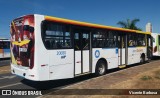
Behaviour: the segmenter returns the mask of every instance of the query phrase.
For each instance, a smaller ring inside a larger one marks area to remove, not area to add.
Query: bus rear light
[[[76,63],[81,63],[81,61],[77,61]]]
[[[47,65],[41,65],[41,67],[45,66]]]

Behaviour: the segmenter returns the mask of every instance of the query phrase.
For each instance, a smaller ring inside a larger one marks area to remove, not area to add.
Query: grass
[[[157,72],[156,70],[152,76],[146,75],[142,76],[141,79],[142,80],[147,81],[145,80],[150,80],[154,78],[156,79],[160,79],[160,70],[157,70]]]
[[[153,78],[150,76],[145,76],[147,75],[143,76],[142,75],[141,80],[147,81],[145,80],[151,80]]]

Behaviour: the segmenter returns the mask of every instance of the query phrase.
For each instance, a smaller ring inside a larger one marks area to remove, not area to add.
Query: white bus
[[[0,38],[0,59],[6,58],[10,58],[10,40],[9,40],[5,38]]]
[[[151,32],[145,32],[113,27],[107,26],[89,23],[72,20],[53,17],[49,16],[41,15],[33,14],[35,15],[28,15],[15,19],[11,23],[11,56],[11,69],[12,73],[23,77],[30,80],[39,81],[43,81],[60,79],[71,78],[85,74],[96,73],[96,75],[104,75],[107,70],[119,67],[119,68],[123,68],[127,65],[136,64],[134,63],[144,62],[150,58],[151,38]]]
[[[160,34],[158,33],[152,33],[151,36],[152,34],[153,44],[153,56],[160,56]]]

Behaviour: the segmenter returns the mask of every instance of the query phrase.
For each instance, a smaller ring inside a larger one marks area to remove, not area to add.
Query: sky
[[[16,18],[24,15],[31,14],[39,14],[53,16],[57,17],[64,18],[81,21],[99,24],[105,25],[109,26],[120,27],[117,23],[119,21],[124,21],[127,19],[133,19],[137,18],[141,20],[137,24],[137,26],[141,28],[144,32],[145,31],[145,27],[148,22],[152,23],[153,28],[153,32],[158,33],[160,33],[160,0],[0,0],[0,37],[9,38],[10,29],[9,26],[11,21]]]

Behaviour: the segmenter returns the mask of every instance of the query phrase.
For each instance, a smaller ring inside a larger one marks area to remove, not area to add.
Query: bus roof
[[[9,39],[5,38],[0,38],[0,41],[11,41]]]
[[[135,30],[121,28],[109,26],[102,25],[90,23],[78,21],[68,19],[60,18],[49,16],[45,16],[45,20],[58,22],[63,23],[75,25],[83,26],[97,28],[106,29],[115,30],[127,32],[132,32],[146,34],[151,34],[151,32],[146,32]]]

